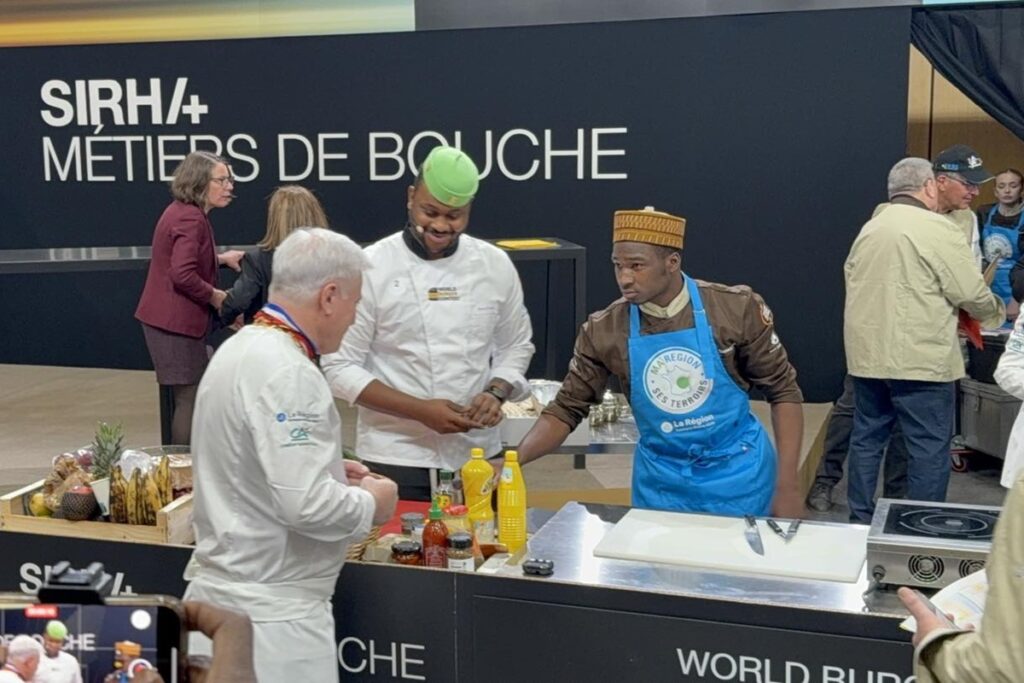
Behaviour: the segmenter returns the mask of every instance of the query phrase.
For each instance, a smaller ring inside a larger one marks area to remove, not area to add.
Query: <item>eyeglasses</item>
[[[958,176],[951,174],[943,174],[950,179],[955,181],[960,184],[969,191],[980,191],[980,186],[977,184],[971,183],[963,179]]]
[[[210,179],[210,182],[220,185],[230,184],[233,185],[235,184],[236,180],[233,176],[227,176],[223,177],[215,177]]]

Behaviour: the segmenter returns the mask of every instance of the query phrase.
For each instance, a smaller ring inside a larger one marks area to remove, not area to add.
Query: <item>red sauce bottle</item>
[[[422,541],[424,565],[428,567],[447,568],[447,551],[448,529],[443,520],[443,512],[434,500],[429,512],[429,521],[423,528]]]

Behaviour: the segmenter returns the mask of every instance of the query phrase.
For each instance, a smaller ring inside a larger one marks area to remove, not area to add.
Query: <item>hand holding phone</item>
[[[213,641],[215,656],[211,659],[192,657],[189,662],[190,683],[203,683],[207,681],[222,683],[248,683],[256,679],[253,667],[252,644],[252,627],[249,617],[243,614],[202,602],[188,601],[183,604],[188,628],[202,633]]]
[[[917,590],[903,587],[898,592],[899,597],[916,621],[916,628],[912,643],[916,646],[929,634],[936,629],[960,629],[957,625],[929,599]]]

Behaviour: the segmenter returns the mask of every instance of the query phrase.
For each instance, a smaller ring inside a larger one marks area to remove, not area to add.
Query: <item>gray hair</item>
[[[344,235],[320,227],[304,227],[297,229],[282,242],[274,252],[270,290],[270,296],[279,295],[295,301],[305,301],[315,296],[324,285],[334,281],[351,281],[357,279],[370,265],[360,246]]]
[[[920,191],[928,180],[933,180],[935,176],[931,162],[923,158],[909,157],[901,160],[894,165],[888,174],[888,195],[890,199],[900,194],[914,194]]]
[[[19,662],[29,661],[42,655],[44,650],[41,644],[29,636],[25,635],[19,635],[12,639],[7,648],[7,654],[8,660]]]

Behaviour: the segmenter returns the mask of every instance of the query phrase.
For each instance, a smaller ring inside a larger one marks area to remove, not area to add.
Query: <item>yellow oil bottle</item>
[[[480,448],[472,448],[470,458],[461,469],[462,486],[470,522],[477,541],[486,543],[493,542],[495,537],[495,520],[492,505],[492,496],[494,481],[494,469],[484,458],[484,451]]]
[[[506,452],[503,469],[498,483],[498,541],[508,547],[510,553],[516,553],[527,541],[527,500],[525,484],[519,464],[517,451],[510,450]]]

